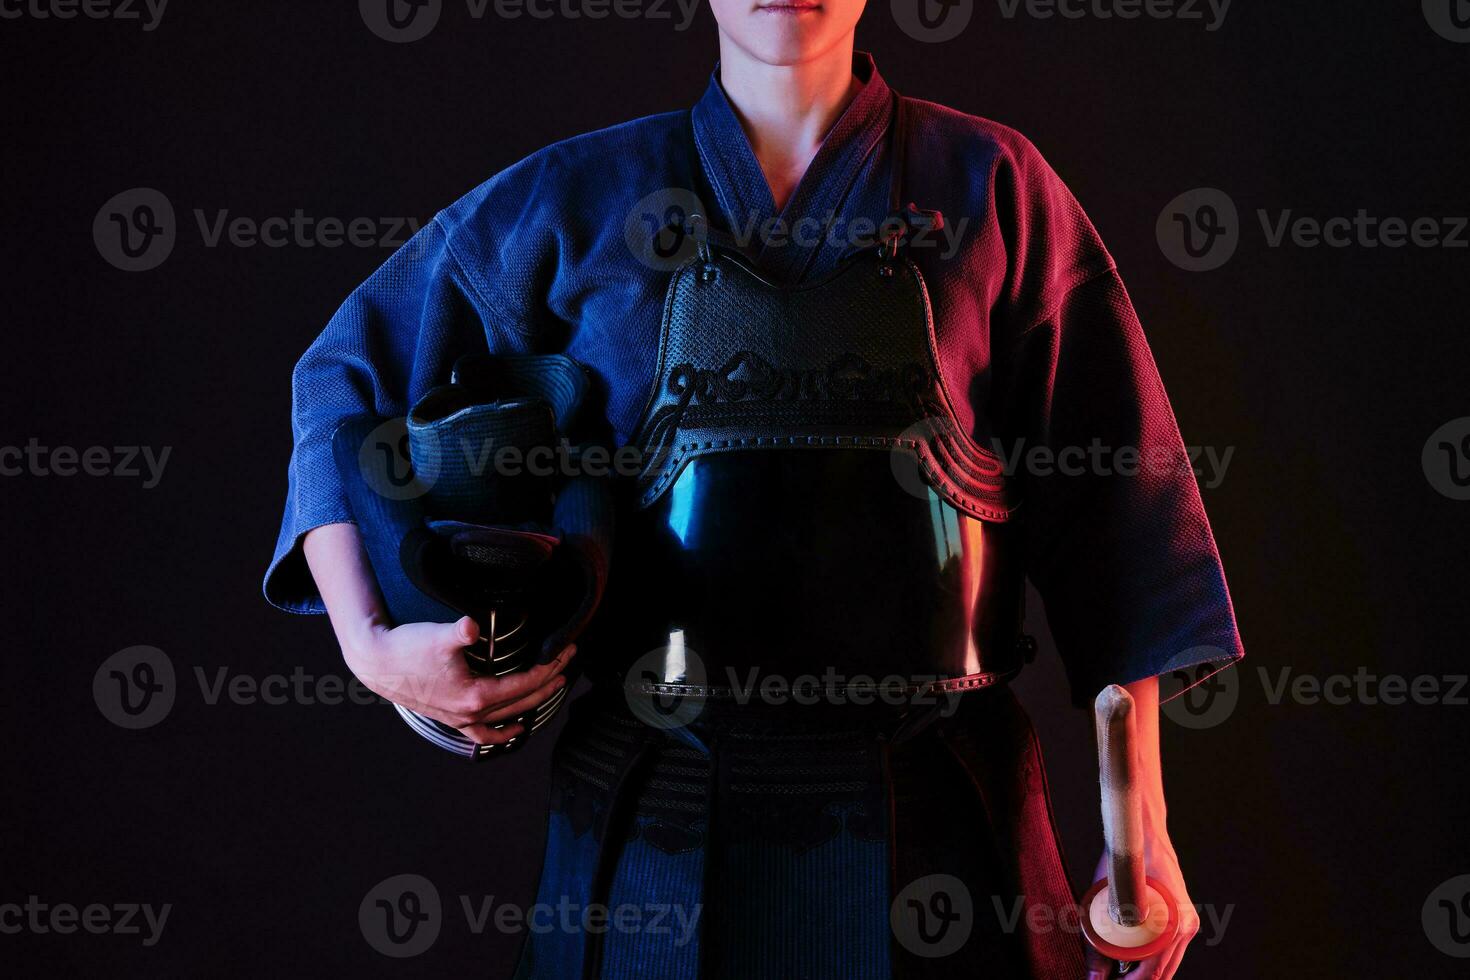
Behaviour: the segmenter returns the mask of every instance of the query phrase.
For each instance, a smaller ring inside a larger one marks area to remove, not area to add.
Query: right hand
[[[471,671],[463,650],[479,638],[479,627],[471,617],[465,616],[453,624],[413,623],[393,627],[377,626],[365,632],[359,641],[343,647],[344,658],[355,676],[369,689],[392,702],[457,729],[479,745],[505,744],[525,730],[520,723],[495,729],[494,725],[532,710],[567,685],[563,672],[577,648],[568,645],[547,663],[501,677],[482,676]]]

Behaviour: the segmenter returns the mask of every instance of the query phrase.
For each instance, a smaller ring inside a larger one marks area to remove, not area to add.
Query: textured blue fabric
[[[723,850],[718,922],[710,924],[720,932],[715,944],[721,955],[720,976],[735,978],[773,975],[773,970],[790,977],[877,980],[891,976],[889,908],[891,893],[888,843],[860,837],[846,830],[829,841],[802,852],[756,840],[742,841]],[[832,807],[828,811],[845,824],[851,808]]]
[[[614,442],[626,443],[653,384],[659,323],[669,272],[644,261],[625,233],[651,196],[681,190],[703,199],[711,222],[738,235],[781,218],[754,250],[760,270],[780,282],[808,280],[834,268],[857,221],[880,223],[887,210],[891,92],[866,55],[854,67],[864,82],[779,216],[743,131],[716,77],[694,110],[648,117],[546,147],[495,176],[442,212],[350,297],[302,358],[293,377],[293,449],[284,518],[264,590],[271,601],[294,612],[322,611],[300,553],[300,537],[316,525],[351,520],[330,454],[330,435],[342,419],[361,414],[396,417],[428,389],[447,380],[452,360],[469,351],[564,353],[589,368]],[[1057,451],[1097,445],[1167,462],[1135,475],[1015,473],[1028,543],[1028,568],[1042,595],[1079,702],[1107,682],[1123,683],[1201,663],[1223,665],[1243,655],[1223,572],[1179,433],[1143,333],[1110,256],[1076,200],[1028,140],[1002,125],[929,103],[916,103],[904,198],[944,212],[948,236],[911,252],[930,290],[941,369],[958,420],[971,436],[1013,460],[1016,447]]]
[[[516,976],[549,979],[577,975],[584,956],[595,962],[597,976],[613,978],[735,978],[779,976],[840,979],[893,977],[889,907],[891,889],[887,806],[876,779],[862,779],[879,750],[874,737],[828,730],[773,734],[771,740],[745,733],[726,745],[723,764],[691,729],[646,733],[654,745],[630,757],[631,719],[610,724],[597,706],[584,705],[557,747],[551,817],[538,908],[607,907],[611,920],[631,923],[591,938],[574,920],[568,928],[530,930]],[[962,806],[964,834],[984,820]],[[971,883],[1004,890],[993,873]],[[606,886],[597,887],[598,867],[606,868]]]
[[[643,912],[670,907],[662,925],[669,932],[656,934],[648,930],[611,930],[603,940],[601,975],[609,977],[634,977],[649,980],[682,980],[699,974],[701,931],[710,924],[705,920],[702,892],[705,854],[697,848],[673,855],[659,850],[647,843],[646,829],[651,821],[641,819],[636,837],[623,845],[607,899],[608,908],[633,907]]]
[[[537,909],[568,909],[569,920],[576,922],[591,901],[592,877],[589,870],[596,864],[600,844],[588,833],[577,834],[564,814],[553,812],[549,819],[545,854],[536,901]],[[551,929],[528,928],[518,976],[544,978],[581,976],[587,933],[581,928],[565,928],[559,913]]]

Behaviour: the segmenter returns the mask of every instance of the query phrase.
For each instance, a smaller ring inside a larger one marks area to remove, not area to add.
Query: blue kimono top
[[[857,55],[854,68],[862,86],[829,133],[789,201],[778,210],[739,120],[715,75],[695,107],[640,119],[550,145],[506,169],[442,211],[349,297],[297,364],[293,377],[293,443],[284,520],[263,588],[269,601],[291,612],[324,611],[301,552],[302,536],[317,526],[351,520],[330,444],[339,422],[356,415],[400,416],[430,388],[447,382],[451,364],[465,353],[564,353],[588,368],[605,398],[606,435],[620,445],[629,441],[654,380],[663,304],[671,273],[630,243],[629,229],[646,212],[695,196],[713,225],[739,240],[763,276],[791,284],[828,274],[888,212],[893,94],[867,55]],[[941,373],[961,426],[1013,464],[1019,454],[1100,446],[1139,462],[1080,475],[1055,467],[1009,466],[1019,500],[1027,574],[1039,592],[1078,704],[1103,687],[1195,667],[1197,680],[1243,655],[1217,550],[1165,391],[1115,263],[1077,201],[1028,140],[1002,125],[931,103],[915,102],[903,199],[943,212],[946,227],[930,247],[910,251],[930,290]],[[1004,813],[989,820],[1011,851],[1007,866],[1023,888],[1065,892],[1029,728],[995,722],[1014,765],[992,779]],[[887,897],[864,904],[856,883],[836,942],[856,951],[845,975],[889,975]],[[554,816],[542,892],[564,894],[591,873],[581,824]],[[683,975],[694,953],[622,949],[610,936],[603,962],[644,976]],[[1030,938],[1032,971],[1081,966],[1074,937]],[[551,976],[574,970],[580,951],[533,937],[526,972]],[[852,821],[828,859],[882,877],[885,863],[859,854],[865,835]],[[613,891],[638,887],[666,873],[620,866],[613,874]],[[739,922],[741,902],[729,901],[721,913]],[[783,907],[756,896],[745,911]],[[780,878],[767,860],[758,874]]]

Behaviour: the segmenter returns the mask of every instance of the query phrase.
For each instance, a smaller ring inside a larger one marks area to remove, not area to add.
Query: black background
[[[6,647],[0,693],[4,796],[0,902],[173,904],[161,942],[145,949],[138,936],[0,934],[0,971],[151,976],[209,974],[506,975],[519,938],[468,929],[457,896],[528,902],[540,856],[546,739],[495,765],[469,768],[419,742],[385,706],[208,703],[195,673],[346,675],[326,621],[281,615],[258,595],[283,501],[291,365],[349,290],[388,256],[382,248],[205,247],[192,214],[428,217],[492,173],[551,140],[695,101],[716,56],[708,10],[684,33],[667,20],[474,20],[454,1],[429,39],[395,46],[372,35],[351,2],[172,5],[152,33],[132,21],[0,19],[0,115],[4,120],[3,444],[173,447],[160,485],[119,478],[4,476]],[[1240,705],[1224,725],[1196,731],[1165,722],[1171,828],[1196,902],[1234,910],[1222,942],[1190,952],[1184,977],[1461,976],[1464,964],[1433,949],[1420,922],[1424,900],[1444,879],[1469,872],[1464,706],[1270,703],[1259,674],[1464,674],[1469,506],[1434,491],[1420,463],[1431,432],[1469,411],[1470,249],[1268,248],[1255,210],[1329,216],[1464,216],[1470,50],[1431,31],[1418,3],[1237,2],[1217,32],[1198,21],[1006,18],[985,2],[958,40],[925,45],[897,30],[885,2],[871,5],[858,34],[896,89],[1016,126],[1038,145],[1088,208],[1128,281],[1189,443],[1236,449],[1225,481],[1206,495],[1250,657],[1240,669]],[[1076,876],[1087,873],[1100,843],[1088,718],[1067,708],[1056,658],[1048,650],[1021,685],[1046,744],[1055,801]],[[405,871],[429,877],[447,905],[443,933],[430,951],[410,961],[384,958],[359,933],[357,905],[376,882]],[[1221,270],[1190,274],[1169,263],[1155,239],[1155,220],[1174,196],[1203,185],[1228,191],[1245,222],[1240,250]],[[92,218],[113,194],[138,186],[161,189],[179,212],[179,244],[159,269],[127,274],[104,262],[92,240]],[[111,725],[92,698],[92,674],[115,651],[140,643],[165,650],[179,674],[178,702],[164,723],[136,733]]]

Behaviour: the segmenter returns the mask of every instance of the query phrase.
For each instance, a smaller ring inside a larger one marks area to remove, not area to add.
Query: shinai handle
[[[1109,883],[1109,913],[1113,921],[1123,926],[1136,926],[1142,921],[1146,908],[1143,813],[1136,740],[1137,721],[1134,700],[1127,690],[1117,685],[1111,685],[1100,692],[1095,702],[1095,720],[1098,745],[1102,816]]]

